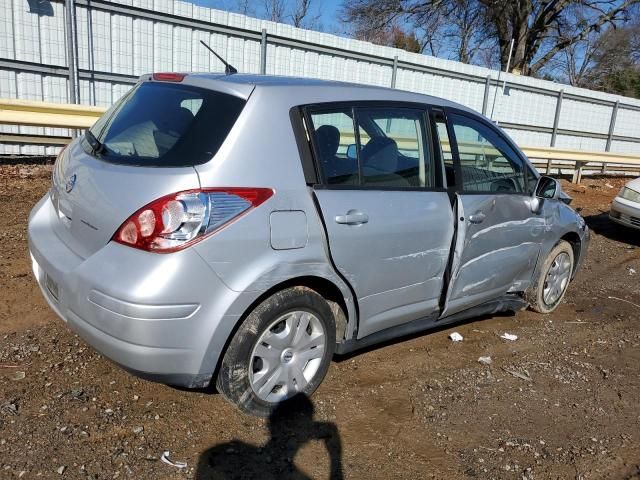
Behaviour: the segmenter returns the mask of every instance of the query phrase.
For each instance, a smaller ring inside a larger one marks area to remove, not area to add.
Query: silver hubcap
[[[249,373],[251,387],[256,395],[262,400],[270,402],[278,402],[290,397],[303,390],[316,374],[320,368],[325,349],[326,336],[321,321],[313,314],[306,311],[294,311],[281,316],[266,329],[259,338],[251,355]]]
[[[554,260],[546,276],[543,293],[543,300],[547,306],[553,306],[558,302],[566,289],[569,282],[572,266],[570,256],[565,252],[561,252]]]

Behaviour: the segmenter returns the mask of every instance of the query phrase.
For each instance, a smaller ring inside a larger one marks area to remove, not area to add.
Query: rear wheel
[[[279,403],[286,401],[297,394],[312,395],[324,378],[335,350],[335,327],[332,313],[328,304],[317,292],[305,287],[294,287],[276,293],[257,306],[248,316],[235,334],[224,355],[217,380],[217,388],[225,397],[245,412],[261,416],[268,416]]]
[[[574,266],[574,254],[572,246],[567,241],[560,241],[552,250],[545,260],[536,283],[532,287],[527,295],[527,299],[532,309],[537,312],[542,313],[550,313],[555,310],[562,300],[570,282]]]

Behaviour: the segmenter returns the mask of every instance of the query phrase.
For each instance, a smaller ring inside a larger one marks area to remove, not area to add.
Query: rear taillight
[[[119,243],[152,252],[167,253],[180,250],[203,239],[264,202],[273,195],[273,190],[266,188],[214,188],[209,189],[186,191],[166,196],[152,202],[138,211],[125,221],[115,234],[113,240]]]

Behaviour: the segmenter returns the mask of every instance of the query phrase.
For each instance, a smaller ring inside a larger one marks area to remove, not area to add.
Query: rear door
[[[480,118],[463,112],[448,111],[448,129],[442,113],[437,121],[443,150],[447,148],[454,153],[454,177],[458,211],[456,243],[452,260],[451,276],[443,316],[447,316],[496,298],[506,293],[523,291],[529,286],[540,249],[545,223],[544,217],[532,212],[532,194],[536,179],[526,163],[499,130]]]
[[[358,299],[360,318],[358,338],[419,318],[438,315],[444,275],[453,234],[453,214],[448,196],[442,184],[442,172],[435,161],[425,108],[421,106],[400,104],[357,104],[351,105],[313,107],[307,109],[307,119],[322,180],[314,189],[325,222],[332,260],[354,290]]]

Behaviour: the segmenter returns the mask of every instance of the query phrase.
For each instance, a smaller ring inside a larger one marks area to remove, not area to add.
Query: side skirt
[[[374,333],[363,338],[355,340],[353,339],[337,344],[336,349],[336,354],[342,355],[356,351],[377,344],[386,342],[394,339],[437,328],[483,315],[490,315],[505,311],[516,311],[521,310],[527,307],[527,302],[518,295],[506,295],[499,298],[457,313],[450,316],[438,319],[437,315],[422,318]]]

